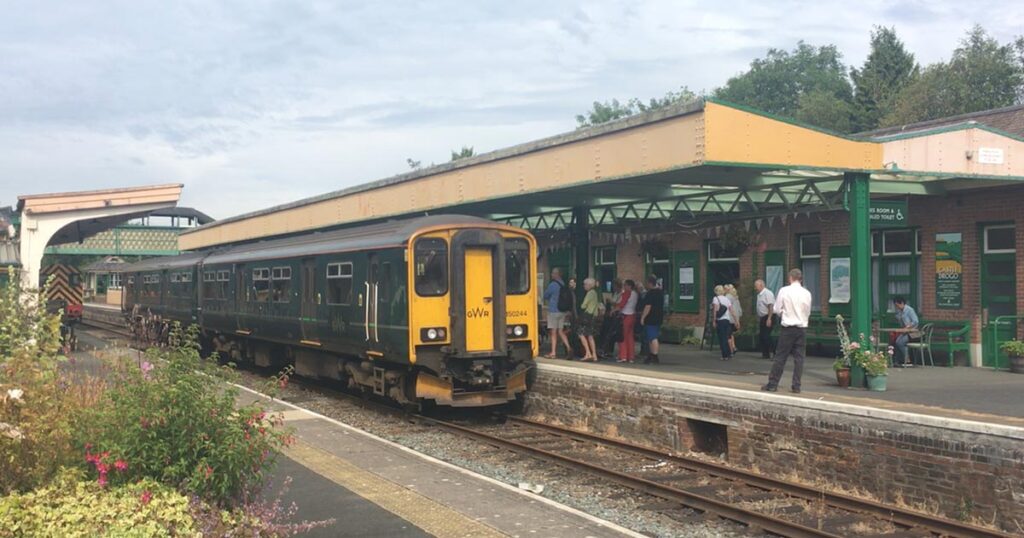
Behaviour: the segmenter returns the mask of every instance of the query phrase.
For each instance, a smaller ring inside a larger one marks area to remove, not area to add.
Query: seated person
[[[894,361],[895,367],[914,366],[908,352],[907,344],[913,339],[920,338],[919,325],[920,321],[916,312],[912,307],[908,305],[905,298],[897,296],[893,300],[896,310],[896,319],[900,328],[893,331],[895,338],[893,343],[896,350]]]

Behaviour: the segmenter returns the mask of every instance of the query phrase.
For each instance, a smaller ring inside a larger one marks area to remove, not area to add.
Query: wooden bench
[[[954,320],[932,321],[921,321],[921,325],[928,323],[934,323],[934,330],[932,338],[932,351],[945,351],[947,355],[947,366],[952,367],[954,363],[954,354],[960,350],[969,354],[970,344],[970,323],[966,321]]]

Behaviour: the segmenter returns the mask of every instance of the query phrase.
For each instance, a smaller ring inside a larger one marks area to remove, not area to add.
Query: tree
[[[894,28],[875,27],[871,35],[870,53],[860,69],[851,69],[850,74],[854,87],[852,129],[858,131],[864,131],[876,128],[882,117],[892,106],[894,98],[904,87],[919,75],[919,68],[914,59],[914,55],[907,51],[903,43],[897,36]]]
[[[941,62],[928,66],[916,80],[909,84],[896,96],[894,104],[881,122],[885,126],[899,125],[1012,105],[1021,101],[1024,90],[1024,61],[1017,43],[1001,45],[980,26],[975,26],[969,31],[947,63]]]
[[[676,91],[669,91],[662,97],[649,99],[646,103],[634,97],[624,104],[615,99],[604,102],[594,102],[590,111],[576,116],[577,128],[582,128],[601,124],[637,114],[667,107],[679,103],[690,102],[695,100],[699,97],[685,86]]]
[[[838,132],[845,133],[852,131],[853,105],[847,101],[841,99],[826,91],[820,90],[814,90],[801,96],[798,100],[795,118],[802,122],[827,128]]]
[[[457,152],[454,150],[451,151],[451,161],[453,162],[462,159],[468,158],[474,156],[474,150],[472,146],[464,146]]]
[[[824,102],[824,96],[830,96],[833,103],[850,103],[852,99],[852,90],[841,55],[834,45],[816,47],[801,41],[792,52],[771,48],[765,57],[756,59],[752,62],[748,71],[729,79],[725,85],[714,92],[716,97],[771,113],[791,117],[801,116],[801,120],[822,127],[837,130],[849,128],[849,119],[844,119],[834,111],[824,110],[818,105]],[[806,99],[801,113],[801,99]]]
[[[422,162],[418,160],[414,160],[411,158],[407,158],[406,161],[410,169],[416,170],[421,168],[421,166]]]

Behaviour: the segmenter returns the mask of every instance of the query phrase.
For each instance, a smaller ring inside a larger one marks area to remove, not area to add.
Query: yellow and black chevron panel
[[[69,305],[81,305],[83,301],[83,285],[80,271],[76,268],[65,264],[53,264],[44,268],[41,272],[40,283],[47,283],[52,275],[53,279],[46,291],[46,298],[47,302],[63,299]]]

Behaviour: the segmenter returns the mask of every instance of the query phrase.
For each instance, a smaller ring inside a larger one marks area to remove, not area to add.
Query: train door
[[[248,293],[245,264],[235,264],[233,269],[235,281],[234,291],[233,314],[235,321],[236,329],[242,330],[247,329],[244,325],[243,318],[243,313],[247,312]]]
[[[453,283],[456,289],[452,306],[454,343],[459,350],[469,355],[491,355],[505,352],[506,347],[505,316],[505,285],[504,240],[497,232],[486,230],[465,230],[457,233],[453,239]]]
[[[320,296],[317,281],[316,261],[312,258],[302,259],[301,282],[301,297],[300,314],[302,338],[306,340],[318,341],[318,307]]]

